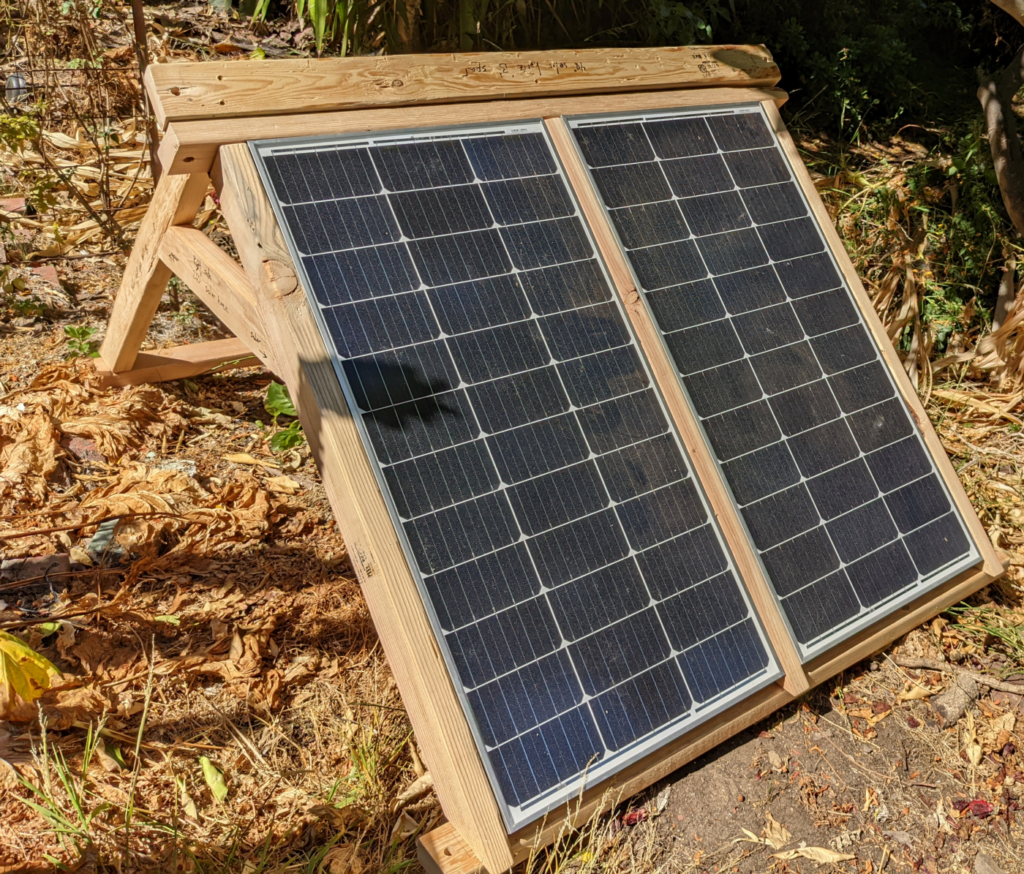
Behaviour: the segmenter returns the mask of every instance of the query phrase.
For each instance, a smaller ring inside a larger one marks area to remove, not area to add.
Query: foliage
[[[275,428],[278,424],[278,417],[282,415],[290,417],[297,416],[297,411],[286,386],[272,382],[268,387],[264,407],[273,417]],[[272,451],[277,452],[282,452],[290,450],[302,445],[305,439],[301,429],[301,423],[296,419],[287,426],[278,430],[270,437],[269,444]]]
[[[95,358],[99,357],[99,341],[92,339],[97,332],[96,328],[89,326],[69,326],[64,326],[64,332],[67,339],[68,351],[67,358],[84,357]]]
[[[287,387],[275,382],[271,382],[267,389],[267,394],[264,404],[265,410],[273,416],[276,424],[277,417],[281,415],[295,417],[297,412]]]
[[[384,42],[390,52],[426,48],[433,51],[513,50],[592,45],[656,45],[706,43],[713,38],[715,27],[732,16],[733,0],[642,0],[638,3],[614,0],[582,4],[567,0],[517,0],[500,4],[484,0],[398,0],[392,3],[379,0],[294,0],[294,12],[313,28],[318,54],[330,48],[343,55],[377,48]],[[272,0],[259,0],[252,17],[262,21],[271,14]]]

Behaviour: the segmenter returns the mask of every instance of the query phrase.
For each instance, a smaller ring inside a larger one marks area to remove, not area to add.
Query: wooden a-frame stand
[[[502,872],[557,837],[568,817],[576,823],[641,790],[1001,575],[1007,558],[992,548],[886,335],[776,111],[786,95],[773,88],[780,75],[769,54],[761,47],[726,46],[537,53],[400,56],[315,61],[231,62],[150,66],[146,86],[164,135],[159,155],[163,173],[131,254],[100,354],[100,378],[112,386],[186,378],[223,367],[262,363],[287,383],[300,417],[448,822],[418,840],[421,861],[430,872]],[[786,676],[586,792],[573,806],[509,836],[375,477],[246,142],[261,139],[538,118],[544,119],[604,259]],[[628,267],[571,144],[563,115],[760,102],[772,120],[870,328],[982,555],[980,563],[810,662],[802,664],[724,485],[683,397],[675,372],[635,289]],[[233,332],[234,338],[147,352],[139,351],[172,273],[184,281]],[[191,225],[212,184],[238,251],[240,264]]]

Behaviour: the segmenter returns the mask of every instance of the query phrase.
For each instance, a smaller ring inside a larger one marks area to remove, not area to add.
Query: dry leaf
[[[403,811],[396,822],[391,834],[391,842],[401,841],[413,836],[418,832],[420,825],[407,812]]]
[[[92,567],[94,563],[92,558],[86,550],[77,546],[73,546],[69,551],[70,558],[72,563],[88,567]]]
[[[47,718],[48,726],[56,730],[68,729],[77,723],[88,722],[101,716],[109,710],[114,709],[110,701],[94,686],[81,686],[72,688],[51,688],[42,695],[39,702],[41,708]]]
[[[0,439],[0,498],[10,496],[19,500],[29,498],[41,503],[47,501],[47,480],[57,469],[60,458],[65,454],[59,443],[59,435],[49,414],[42,410],[37,410],[27,420],[23,419],[14,430],[14,439],[10,442]],[[1,430],[0,438],[6,436]]]
[[[899,697],[900,702],[926,699],[932,696],[935,692],[941,690],[930,690],[914,684],[909,690],[902,692]]]
[[[361,874],[366,866],[357,844],[344,844],[332,847],[324,857],[324,863],[330,874]]]
[[[194,820],[198,820],[198,810],[195,802],[188,792],[184,778],[175,778],[178,785],[181,805],[186,815]]]
[[[293,495],[297,493],[301,487],[299,483],[293,479],[287,476],[279,476],[277,477],[268,477],[264,482],[269,491],[282,494]]]
[[[766,812],[766,822],[762,833],[766,843],[774,849],[780,849],[792,840],[792,835],[785,826],[774,819],[770,812]]]
[[[429,771],[417,779],[398,795],[395,799],[392,805],[392,811],[397,811],[403,807],[420,799],[429,793],[433,787],[433,778]]]
[[[18,638],[0,630],[0,721],[19,722],[30,722],[35,720],[37,712],[35,702],[51,686],[53,679],[60,676],[58,669]]]
[[[222,456],[227,461],[238,464],[253,465],[258,465],[267,468],[273,468],[277,466],[263,461],[262,461],[247,453],[233,453]]]
[[[973,714],[967,712],[967,736],[965,744],[965,751],[970,762],[976,767],[980,764],[983,756],[983,748],[981,743],[978,739],[974,723]]]
[[[820,864],[833,864],[843,861],[856,861],[856,855],[839,853],[825,848],[817,847],[802,847],[776,854],[771,857],[786,861],[804,858],[814,861]]]

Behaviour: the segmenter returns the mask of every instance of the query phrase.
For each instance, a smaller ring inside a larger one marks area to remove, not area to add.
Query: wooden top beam
[[[344,110],[386,106],[440,104],[518,98],[720,86],[773,87],[781,75],[768,50],[761,46],[720,46],[567,50],[534,52],[434,54],[236,62],[228,61],[150,65],[145,75],[147,89],[161,130],[173,122]]]

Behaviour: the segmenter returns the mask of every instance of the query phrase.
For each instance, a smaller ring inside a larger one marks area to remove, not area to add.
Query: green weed
[[[278,416],[297,417],[297,411],[286,386],[273,382],[268,387],[264,405],[265,410],[273,417],[273,425],[276,430],[269,438],[269,443],[271,450],[277,453],[289,451],[302,445],[305,440],[300,423],[297,418],[285,427],[278,427]]]
[[[64,326],[64,332],[67,339],[68,351],[67,358],[86,357],[95,358],[99,357],[99,341],[91,338],[98,332],[96,328],[89,326]]]

